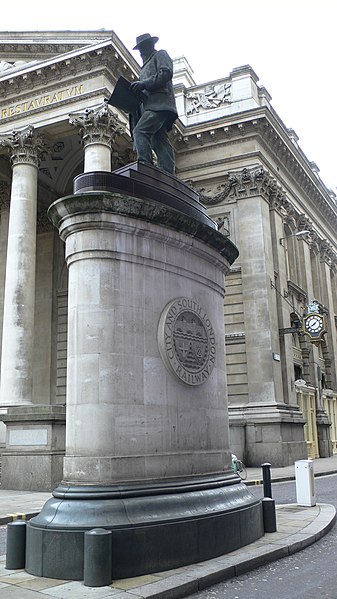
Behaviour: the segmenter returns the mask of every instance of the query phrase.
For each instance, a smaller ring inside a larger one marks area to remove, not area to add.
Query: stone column
[[[4,307],[1,382],[0,439],[5,445],[2,455],[2,488],[24,490],[51,490],[62,478],[65,429],[65,410],[63,406],[42,405],[40,398],[34,387],[34,402],[39,401],[33,405],[33,346],[35,326],[34,317],[36,306],[35,290],[38,159],[39,152],[43,147],[43,141],[34,131],[33,126],[26,129],[2,136],[0,143],[10,149],[13,169],[10,209],[4,207],[1,213],[0,236],[1,250],[7,250]],[[43,354],[43,361],[48,362],[48,352]],[[48,334],[45,340],[45,347],[48,348]],[[47,395],[43,397],[46,403],[50,400]]]
[[[288,334],[284,335],[279,335],[279,329],[290,327],[290,313],[291,309],[284,296],[285,291],[287,287],[288,274],[287,273],[285,248],[279,241],[284,235],[282,212],[285,213],[285,206],[289,209],[287,200],[284,194],[280,194],[279,198],[273,198],[270,203],[270,215],[275,272],[279,274],[275,282],[275,297],[277,305],[277,320],[274,324],[274,334],[278,336],[279,351],[281,359],[281,372],[282,380],[277,390],[279,396],[279,400],[284,401],[285,404],[295,406],[296,402],[296,396],[294,384],[293,348],[292,350],[293,341],[292,335]]]
[[[272,336],[271,320],[276,310],[275,296],[272,291],[270,283],[274,275],[274,267],[272,253],[269,208],[268,203],[261,197],[259,195],[238,201],[238,216],[240,223],[240,238],[239,243],[242,265],[243,304],[244,309],[247,350],[247,359],[249,390],[249,402],[258,404],[262,402],[269,405],[281,400],[277,395],[281,380],[281,374],[280,363],[273,362],[273,352],[278,351],[279,347]]]
[[[247,366],[248,400],[242,411],[246,422],[245,431],[246,450],[245,461],[248,465],[257,466],[267,460],[275,466],[283,466],[291,464],[296,460],[306,457],[306,446],[303,434],[303,418],[290,393],[289,384],[290,364],[289,347],[280,348],[279,329],[286,321],[286,308],[277,305],[277,300],[274,282],[275,274],[275,255],[278,249],[273,248],[273,240],[282,236],[281,222],[274,213],[277,207],[275,202],[282,204],[285,200],[284,195],[276,180],[262,170],[244,169],[237,176],[239,188],[236,192],[238,196],[237,206],[238,238],[242,267],[242,299],[244,315]],[[281,273],[283,282],[286,273]]]
[[[111,172],[111,151],[117,135],[122,135],[126,129],[123,124],[107,103],[97,107],[88,109],[84,111],[70,114],[69,124],[79,127],[79,132],[81,136],[84,149],[84,172],[101,171],[106,171]]]
[[[2,136],[0,143],[11,150],[13,170],[8,235],[4,308],[0,398],[2,406],[29,404],[32,400],[32,365],[34,326],[36,237],[37,199],[38,155],[43,146],[42,140],[35,132],[31,125],[23,130]]]
[[[320,250],[320,256],[322,276],[322,290],[324,303],[328,309],[328,313],[326,317],[328,325],[326,339],[329,350],[329,354],[331,358],[337,356],[337,340],[335,332],[335,320],[333,294],[330,271],[336,264],[336,255],[332,247],[325,240],[321,243]],[[332,388],[336,385],[337,379],[337,367],[336,358],[330,360],[330,385]]]
[[[0,183],[0,325],[1,337],[2,335],[3,307],[4,293],[6,266],[7,247],[8,237],[8,229],[10,197],[10,184],[2,180]],[[1,358],[1,342],[0,344],[0,360]]]
[[[0,365],[1,363],[2,336],[3,320],[4,292],[5,284],[6,264],[8,233],[8,229],[10,197],[10,184],[2,180],[0,183]],[[5,438],[5,425],[0,421],[0,442],[2,446]]]

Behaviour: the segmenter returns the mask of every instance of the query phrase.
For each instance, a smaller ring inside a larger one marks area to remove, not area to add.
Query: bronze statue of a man
[[[172,81],[173,73],[173,61],[165,50],[156,50],[155,45],[159,38],[146,33],[137,37],[135,49],[139,50],[143,61],[139,81],[133,82],[130,87],[131,92],[141,97],[140,112],[140,117],[133,127],[133,138],[138,160],[148,164],[153,164],[152,149],[156,154],[159,168],[174,175],[174,152],[168,136],[174,122],[178,116],[176,107]]]

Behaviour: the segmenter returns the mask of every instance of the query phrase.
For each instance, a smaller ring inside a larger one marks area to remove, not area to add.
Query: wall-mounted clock
[[[312,341],[320,341],[323,335],[326,331],[324,315],[317,313],[308,313],[303,319],[303,332],[309,336]]]

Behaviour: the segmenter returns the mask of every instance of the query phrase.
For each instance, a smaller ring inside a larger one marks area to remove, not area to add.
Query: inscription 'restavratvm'
[[[1,120],[11,117],[16,116],[63,101],[74,97],[83,94],[83,84],[67,88],[66,88],[31,98],[25,101],[1,108],[0,116]]]

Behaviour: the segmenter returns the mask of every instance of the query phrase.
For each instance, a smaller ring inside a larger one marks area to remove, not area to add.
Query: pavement
[[[112,597],[116,599],[180,599],[227,579],[233,578],[262,565],[292,554],[316,542],[334,526],[336,519],[336,511],[333,505],[319,503],[314,506],[306,507],[296,504],[276,505],[277,533],[267,533],[260,539],[240,549],[214,559],[168,571],[121,580],[114,580],[111,585],[97,588],[84,586],[83,582],[50,579],[32,576],[23,570],[6,570],[5,565],[5,556],[0,556],[0,599],[41,599],[51,597],[62,599],[103,599]],[[50,497],[50,493],[0,490],[0,524],[5,524],[17,518],[29,518],[39,512],[43,505]],[[337,455],[330,458],[314,459],[314,477],[337,473]],[[273,483],[295,479],[295,466],[280,468],[271,468],[271,477]],[[248,468],[246,484],[257,485],[262,483],[262,468]]]

